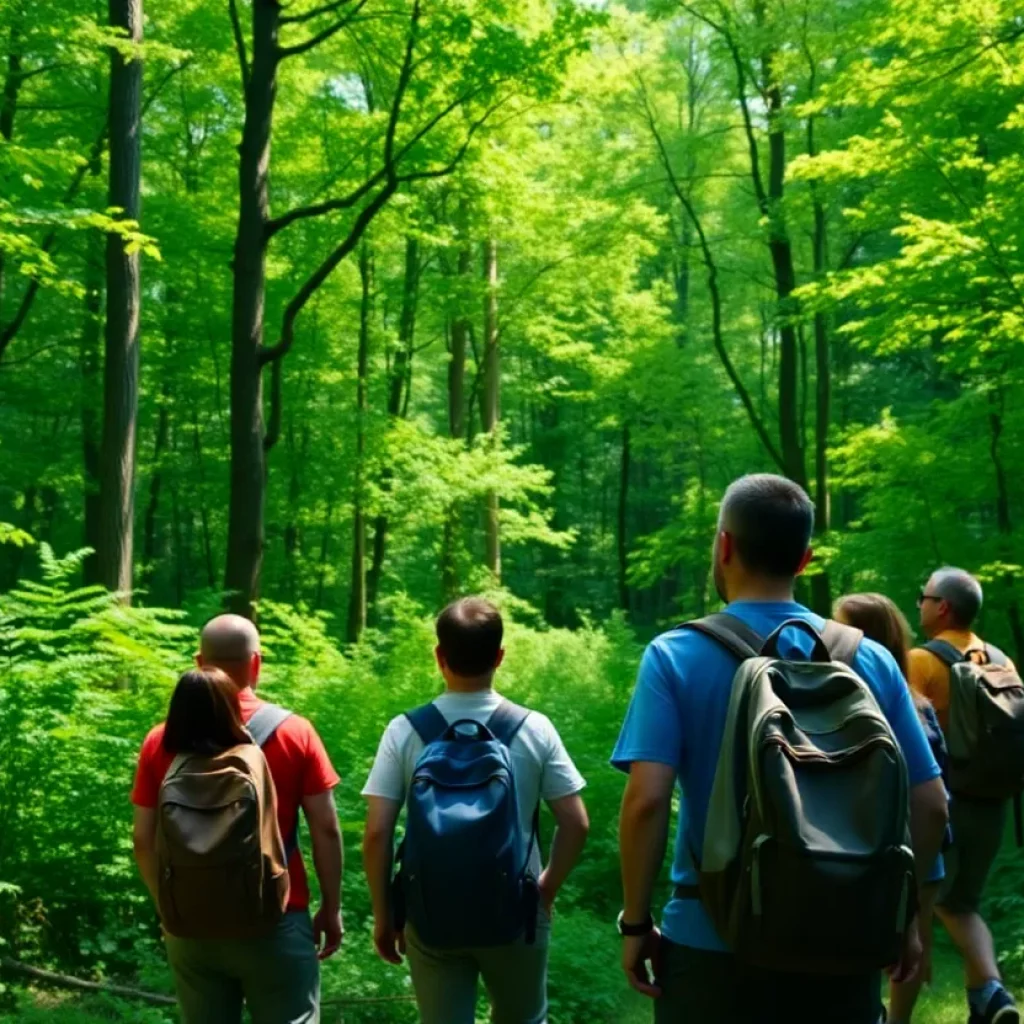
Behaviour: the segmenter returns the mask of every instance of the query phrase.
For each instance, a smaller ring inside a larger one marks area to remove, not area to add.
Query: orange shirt
[[[281,724],[263,748],[277,794],[279,827],[285,842],[297,825],[300,806],[303,799],[332,789],[340,780],[318,735],[309,721],[293,714]],[[131,796],[132,803],[143,808],[157,808],[160,786],[175,756],[163,748],[164,723],[160,723],[151,730],[142,744]],[[310,900],[308,880],[300,849],[295,850],[289,861],[290,891],[288,909],[306,910]],[[250,687],[240,692],[239,697],[243,720],[247,722],[262,702]]]
[[[908,671],[910,684],[914,690],[930,700],[935,709],[942,729],[947,731],[950,699],[950,669],[939,657],[923,648],[914,648],[909,653]],[[934,639],[948,642],[963,653],[969,650],[985,648],[983,640],[968,630],[947,630],[937,635]]]

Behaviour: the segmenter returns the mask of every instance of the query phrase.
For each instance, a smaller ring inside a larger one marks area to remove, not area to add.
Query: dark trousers
[[[663,939],[657,980],[662,989],[662,996],[655,1001],[655,1024],[878,1024],[881,1017],[880,973],[842,977],[772,972],[742,964],[731,955],[682,946]]]

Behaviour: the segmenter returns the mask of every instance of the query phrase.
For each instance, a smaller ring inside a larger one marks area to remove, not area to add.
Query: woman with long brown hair
[[[250,744],[252,740],[242,721],[237,687],[223,671],[215,668],[189,670],[180,677],[171,698],[162,742],[165,750],[173,754],[197,754],[211,756],[237,745]]]
[[[906,680],[913,636],[907,619],[893,601],[884,595],[876,593],[859,593],[843,597],[836,603],[833,614],[837,621],[861,629],[867,637],[885,647],[892,655]],[[922,984],[931,979],[932,924],[935,903],[941,881],[945,876],[943,859],[940,854],[919,893],[919,927],[924,953],[921,967],[916,976],[908,982],[890,984],[889,1024],[909,1024]],[[911,689],[911,695],[936,759],[945,773],[947,757],[945,742],[933,707],[927,699]]]

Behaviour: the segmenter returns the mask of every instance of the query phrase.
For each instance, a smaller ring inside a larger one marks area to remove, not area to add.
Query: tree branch
[[[306,23],[327,14],[334,13],[352,0],[333,0],[333,2],[327,3],[302,14],[294,15],[282,15],[279,20],[280,24],[301,24]]]
[[[281,59],[297,56],[307,52],[324,42],[350,25],[369,0],[357,0],[354,8],[347,16],[324,29],[301,43],[281,48],[278,52]]]
[[[724,344],[722,325],[721,298],[718,282],[718,269],[700,219],[691,200],[676,178],[664,141],[658,128],[643,81],[637,76],[649,128],[658,148],[660,159],[675,193],[698,237],[703,260],[707,273],[707,281],[712,307],[712,340],[720,361],[736,392],[758,437],[766,451],[779,468],[784,471],[785,465],[781,454],[772,440],[752,401],[750,394],[739,375]]]
[[[271,373],[270,400],[270,414],[268,420],[267,430],[263,442],[264,453],[269,453],[278,442],[281,434],[282,410],[282,374],[283,360],[277,359],[272,362]]]
[[[244,37],[237,6],[237,0],[228,0],[229,11],[234,41],[239,63],[243,92],[249,88],[250,73]]]
[[[0,360],[28,317],[40,289],[41,283],[39,277],[33,277],[28,284],[12,320],[0,329]],[[78,194],[88,172],[102,157],[109,131],[109,122],[106,121],[92,146],[88,157],[76,168],[62,201],[65,206],[70,204]],[[191,57],[181,64],[174,67],[159,81],[142,105],[140,117],[144,119],[146,113],[169,81],[190,64]],[[40,247],[41,252],[49,254],[53,251],[58,237],[59,228],[53,227],[45,237]]]

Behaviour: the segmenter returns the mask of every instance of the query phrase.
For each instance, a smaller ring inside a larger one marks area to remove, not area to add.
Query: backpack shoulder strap
[[[441,737],[448,728],[448,721],[432,701],[405,713],[406,717],[424,744],[428,745]]]
[[[951,642],[940,640],[931,640],[923,645],[923,649],[928,651],[935,656],[945,664],[950,667],[965,661],[964,655]]]
[[[246,723],[246,727],[254,742],[261,748],[266,744],[276,731],[293,713],[289,710],[275,704],[263,703],[254,713]]]
[[[495,737],[506,747],[510,747],[512,741],[530,714],[530,710],[503,698],[501,702],[487,721],[487,727]]]
[[[986,643],[984,645],[984,652],[988,660],[989,664],[999,667],[1005,667],[1009,665],[1009,660],[1005,653],[993,645]]]
[[[712,638],[742,661],[758,656],[764,643],[764,638],[736,616],[723,612],[714,614],[689,622],[680,624],[678,628],[696,631]]]
[[[822,638],[833,660],[844,664],[852,668],[860,643],[864,636],[863,630],[831,620],[827,620],[822,631]]]

